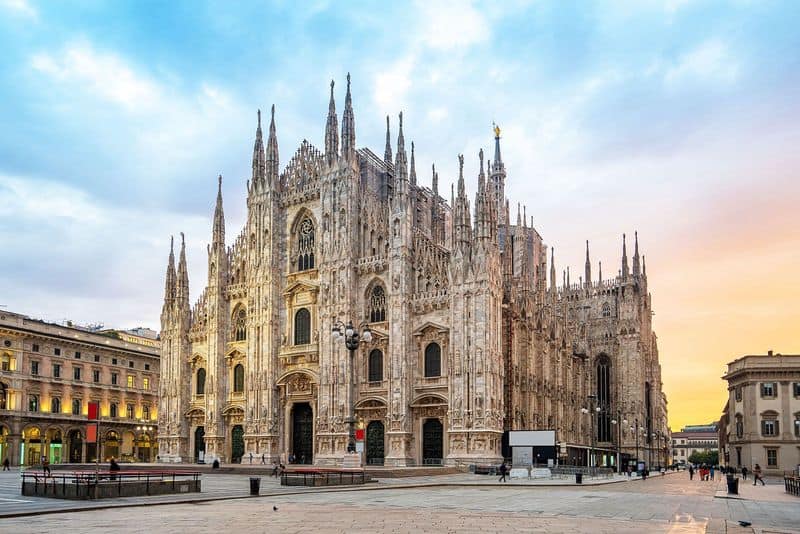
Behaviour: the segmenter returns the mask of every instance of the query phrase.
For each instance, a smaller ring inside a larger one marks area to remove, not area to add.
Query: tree
[[[718,451],[714,450],[705,450],[703,451],[696,451],[691,454],[688,459],[689,463],[698,464],[717,465],[719,460],[719,456]]]

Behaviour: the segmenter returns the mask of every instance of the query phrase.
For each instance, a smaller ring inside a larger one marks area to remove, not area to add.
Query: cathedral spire
[[[500,148],[500,136],[501,132],[498,126],[494,124],[495,151],[491,169],[491,173],[489,179],[496,206],[502,206],[505,196],[505,187],[506,171],[502,160]]]
[[[416,186],[417,182],[417,179],[415,167],[415,145],[412,140],[411,147],[410,170],[410,181],[412,185]]]
[[[646,268],[646,264],[645,257],[643,254],[642,259],[642,275],[645,279],[647,277]]]
[[[602,261],[599,261],[598,264],[598,283],[601,284],[603,280],[602,275]]]
[[[186,256],[186,252],[185,237],[183,232],[181,232],[181,248],[177,272],[177,299],[178,309],[184,314],[188,314],[190,305],[189,302],[189,287],[188,270]]]
[[[326,126],[325,141],[325,153],[329,164],[331,164],[336,160],[338,153],[338,121],[335,108],[334,89],[335,82],[331,79],[330,88],[330,97],[328,114]]]
[[[434,194],[434,199],[435,201],[438,197],[438,175],[435,169],[435,163],[433,163],[432,166],[432,190]]]
[[[388,114],[386,117],[386,141],[385,146],[384,161],[388,166],[392,164],[392,151],[390,135],[390,118]]]
[[[395,178],[398,188],[396,189],[401,195],[407,193],[407,184],[404,183],[408,180],[407,169],[407,155],[405,150],[403,126],[403,113],[399,112],[399,129],[397,143],[397,151],[395,157]]]
[[[254,145],[252,163],[252,178],[251,180],[254,190],[262,189],[265,184],[265,177],[266,167],[264,146],[262,137],[261,118],[260,108],[257,113],[257,127]]]
[[[269,132],[266,150],[266,161],[265,165],[266,171],[267,184],[276,187],[278,186],[279,162],[278,146],[276,133],[275,120],[275,107],[273,103],[271,110],[271,118],[269,128]]]
[[[554,257],[554,247],[551,247],[551,253],[550,276],[550,286],[551,290],[556,290],[556,271]]]
[[[222,193],[221,187],[222,181],[222,176],[221,173],[218,177],[218,191],[214,215],[212,242],[212,247],[215,248],[219,246],[224,247],[225,241],[225,226]]]
[[[168,263],[166,271],[164,301],[162,309],[162,331],[167,328],[168,317],[170,316],[176,293],[176,277],[174,255],[174,241],[171,236],[170,243],[170,251],[168,259]]]
[[[638,231],[635,231],[635,249],[633,259],[633,275],[636,277],[640,276],[640,259],[638,241]]]
[[[587,239],[586,244],[586,248],[585,271],[585,277],[586,287],[591,287],[591,267],[589,249],[589,242]]]
[[[623,233],[623,239],[622,260],[622,264],[621,275],[623,280],[627,279],[629,272],[627,255],[626,248],[626,237]]]
[[[567,288],[570,288],[571,284],[570,279],[570,268],[571,267],[567,266],[566,273],[566,284]]]
[[[342,125],[342,157],[347,161],[353,161],[355,158],[355,134],[354,115],[352,105],[352,100],[350,84],[350,72],[347,75],[347,88]]]

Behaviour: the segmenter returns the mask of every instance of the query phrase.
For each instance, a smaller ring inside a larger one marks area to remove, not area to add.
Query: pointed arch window
[[[313,223],[310,218],[306,217],[301,222],[298,228],[297,237],[297,267],[299,271],[313,269],[315,265],[315,258],[314,254],[315,242],[315,231]]]
[[[437,377],[441,376],[441,347],[436,343],[431,343],[426,346],[424,356],[424,377]]]
[[[611,308],[609,304],[608,303],[604,303],[602,307],[602,316],[605,318],[611,317]]]
[[[383,354],[381,350],[377,349],[373,349],[369,354],[368,367],[368,380],[371,382],[379,382],[383,380]]]
[[[609,409],[611,402],[611,363],[609,357],[604,354],[597,358],[596,371],[596,394],[598,406],[601,410],[597,414],[597,440],[600,442],[611,442],[611,430]]]
[[[368,304],[369,316],[369,322],[382,322],[386,320],[386,297],[384,288],[380,285],[376,285],[371,291]]]
[[[294,345],[302,345],[309,344],[311,339],[310,331],[311,329],[311,319],[309,310],[305,308],[301,308],[296,312],[294,320]]]
[[[236,309],[233,319],[233,336],[235,341],[242,341],[246,340],[247,330],[247,313],[245,308],[242,306]]]
[[[241,364],[237,364],[234,368],[233,392],[240,393],[244,391],[244,366]]]
[[[206,372],[204,368],[200,368],[197,372],[196,381],[196,395],[204,395],[205,393]]]

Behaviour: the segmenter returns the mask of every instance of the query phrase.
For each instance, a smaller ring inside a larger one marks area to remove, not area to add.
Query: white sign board
[[[512,450],[512,465],[517,466],[527,466],[532,465],[533,461],[533,447],[523,447],[515,446]]]
[[[519,446],[540,447],[555,447],[555,430],[540,430],[538,431],[509,431],[509,445],[513,447]]]
[[[362,441],[357,441],[356,444],[356,452],[359,453],[363,453],[364,451],[364,442]]]

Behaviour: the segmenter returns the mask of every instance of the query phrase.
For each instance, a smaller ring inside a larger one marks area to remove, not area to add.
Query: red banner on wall
[[[99,402],[88,402],[88,420],[98,420],[99,416]]]
[[[97,443],[97,423],[92,423],[87,425],[86,430],[86,443]]]
[[[365,439],[365,429],[356,429],[355,432],[355,439],[358,441],[364,441]]]

